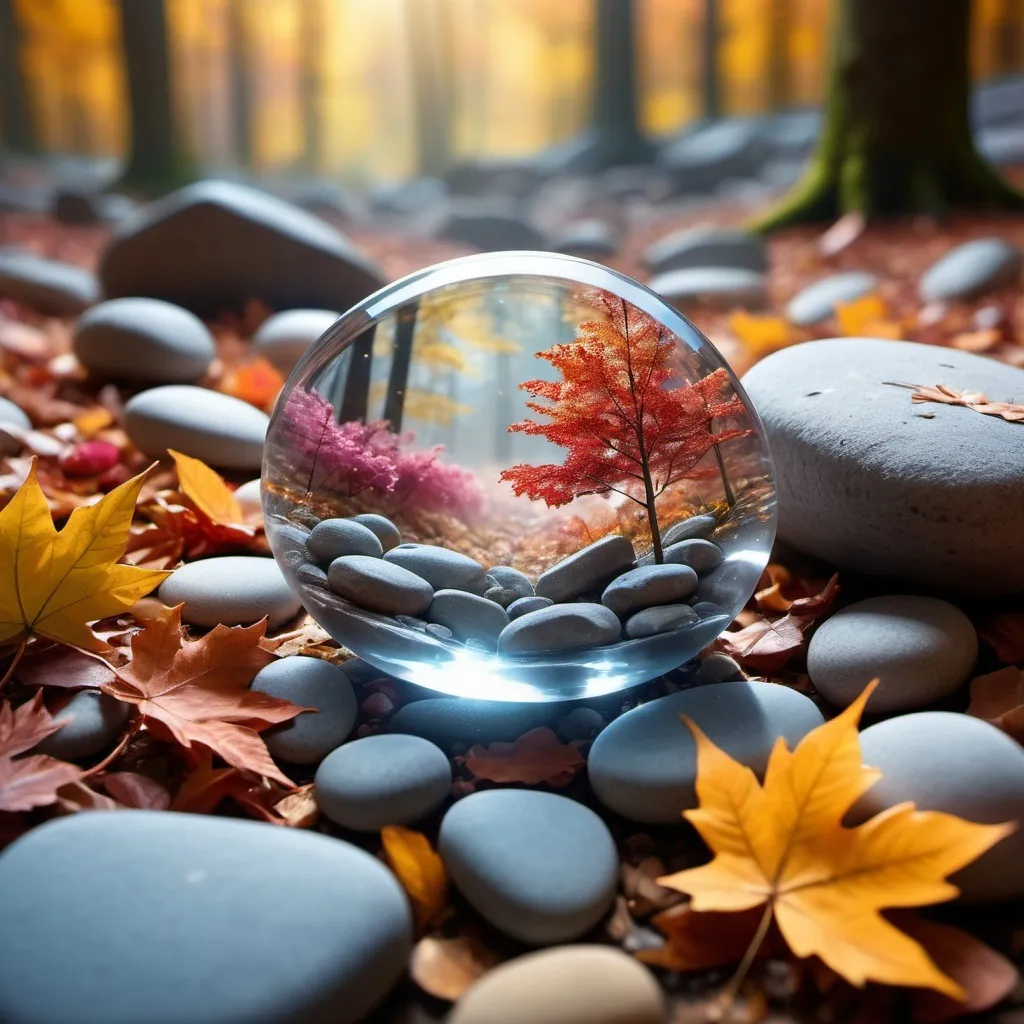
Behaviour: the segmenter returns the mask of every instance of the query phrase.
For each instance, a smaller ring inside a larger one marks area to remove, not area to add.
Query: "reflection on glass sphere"
[[[721,357],[697,329],[647,289],[605,267],[564,256],[536,253],[498,253],[450,261],[392,284],[343,317],[309,352],[282,392],[267,436],[263,494],[267,532],[273,553],[308,610],[337,640],[384,671],[438,691],[480,698],[531,701],[595,696],[632,686],[689,660],[726,628],[749,597],[766,563],[776,525],[771,466],[759,423]]]

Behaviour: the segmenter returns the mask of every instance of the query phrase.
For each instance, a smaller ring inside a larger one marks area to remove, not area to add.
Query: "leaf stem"
[[[130,741],[139,729],[140,717],[132,722],[119,742],[102,760],[84,773],[83,778],[93,776],[103,771],[125,751]]]
[[[765,910],[754,936],[736,971],[719,996],[719,1001],[724,1011],[731,1007],[749,971],[757,954],[765,939],[772,920],[773,912],[773,905],[770,899],[766,905]]]
[[[11,678],[25,651],[30,634],[26,631],[23,635],[8,667],[0,681],[0,690],[1,692]]]

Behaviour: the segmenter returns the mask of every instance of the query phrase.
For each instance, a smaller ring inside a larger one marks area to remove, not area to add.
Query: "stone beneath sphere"
[[[444,547],[424,544],[405,543],[388,550],[384,557],[390,563],[408,570],[428,581],[433,588],[462,590],[479,595],[483,594],[486,588],[484,567],[470,557]]]
[[[253,624],[267,615],[270,628],[283,624],[299,612],[301,605],[288,585],[275,561],[269,558],[249,556],[222,556],[190,562],[177,569],[159,588],[158,597],[167,606],[183,604],[182,619],[193,625],[210,627],[220,624],[232,626]]]
[[[74,351],[79,360],[91,373],[104,377],[164,384],[195,381],[206,373],[215,355],[214,340],[208,329],[194,314],[173,304],[154,299],[131,297],[102,302],[85,312],[75,326]]]
[[[1000,238],[991,237],[973,240],[958,246],[943,256],[923,274],[919,287],[921,296],[926,302],[967,299],[1019,282],[1024,257],[1017,247]]]
[[[263,446],[269,419],[265,414],[248,403],[203,387],[171,384],[149,389],[132,397],[125,405],[125,429],[132,443],[151,458],[164,458],[168,449],[174,449],[222,469],[249,470],[259,469],[262,463]]]
[[[568,742],[575,740],[590,740],[606,727],[606,722],[603,716],[595,709],[583,706],[575,708],[558,721],[557,730],[562,739]]]
[[[698,617],[696,613],[688,604],[667,604],[661,606],[646,608],[630,616],[625,622],[625,633],[631,639],[637,639],[671,631],[697,621]]]
[[[390,519],[378,514],[366,513],[352,517],[354,521],[364,526],[376,535],[382,546],[383,551],[387,552],[401,543],[401,537],[399,529]]]
[[[529,730],[548,723],[555,712],[549,704],[518,704],[510,702],[441,697],[417,701],[403,705],[390,720],[390,728],[395,732],[420,736],[446,749],[457,743],[469,746],[480,743],[485,744],[495,741],[511,742]]]
[[[697,768],[696,744],[679,715],[690,716],[714,743],[739,762],[761,775],[777,738],[784,737],[791,749],[824,719],[811,699],[785,686],[761,682],[724,682],[682,691],[639,706],[613,721],[594,742],[588,758],[588,775],[595,794],[606,807],[628,819],[644,823],[679,823],[681,812],[696,806],[695,784]]]
[[[697,576],[693,569],[686,565],[650,565],[633,569],[616,578],[603,592],[601,602],[623,620],[636,612],[653,606],[678,603],[691,596],[697,588]]]
[[[21,249],[4,247],[0,251],[0,297],[11,299],[41,314],[64,317],[76,316],[100,298],[98,283],[92,273],[77,266],[43,258]]]
[[[608,945],[571,945],[519,956],[491,970],[460,997],[448,1019],[449,1024],[508,1024],[511,1020],[533,1024],[663,1024],[666,1018],[665,999],[660,985],[651,972],[632,956]]]
[[[288,374],[308,350],[341,315],[337,312],[318,309],[290,309],[273,315],[261,324],[253,336],[252,343],[253,352],[265,358],[283,374]]]
[[[63,760],[73,761],[94,756],[107,749],[120,734],[129,714],[130,706],[98,690],[84,689],[74,694],[66,705],[53,716],[54,722],[64,725],[61,729],[38,744],[35,751]]]
[[[296,764],[316,764],[343,743],[354,725],[358,709],[351,682],[340,667],[317,658],[302,656],[290,656],[277,659],[259,671],[251,683],[251,689],[313,710],[264,731],[261,735],[273,757]]]
[[[939,701],[960,688],[969,678],[978,654],[977,634],[969,618],[952,604],[930,597],[907,595],[885,595],[856,602],[838,611],[819,626],[812,638],[807,653],[807,670],[820,696],[840,707],[846,707],[856,699],[870,680],[877,677],[880,682],[866,705],[869,713],[876,714],[916,708]]]
[[[615,614],[604,605],[581,602],[572,604],[554,605],[516,617],[501,633],[498,639],[498,652],[504,654],[523,654],[606,646],[617,642],[621,636],[621,623]]]
[[[329,565],[337,558],[347,555],[361,555],[375,557],[380,557],[383,553],[382,545],[376,534],[364,525],[347,518],[334,518],[321,521],[313,529],[305,545],[315,561],[322,566]]]
[[[948,812],[968,820],[990,824],[1019,820],[1024,806],[1024,750],[1005,733],[985,721],[962,714],[943,712],[921,712],[898,716],[868,727],[860,735],[863,761],[882,771],[882,778],[871,787],[850,815],[857,822],[898,803],[912,800],[919,810]],[[1015,899],[1024,895],[1024,832],[1019,829],[951,878],[952,883],[960,888],[965,899],[974,902]]]
[[[714,543],[706,540],[694,538],[669,545],[663,550],[663,559],[665,564],[676,564],[688,566],[699,574],[706,574],[721,564],[723,560],[722,550]]]
[[[451,630],[454,638],[463,642],[473,639],[483,642],[489,649],[493,650],[503,629],[509,624],[508,614],[502,606],[488,598],[458,590],[439,590],[434,593],[433,599],[425,614],[426,620],[445,626]]]
[[[910,391],[888,382],[928,385],[983,392],[992,401],[1024,402],[1024,371],[989,359],[937,346],[859,338],[813,341],[772,354],[752,367],[743,382],[763,421],[774,458],[781,540],[840,569],[906,580],[940,589],[991,596],[1020,591],[1024,568],[1024,435],[1020,425],[962,407],[935,403],[913,404]]]
[[[745,676],[742,669],[734,659],[722,653],[715,652],[703,659],[696,673],[696,681],[699,685],[744,680]],[[716,609],[715,614],[720,613],[720,609]]]
[[[635,556],[631,543],[626,537],[616,534],[603,538],[581,549],[545,571],[538,579],[535,587],[537,596],[545,597],[557,602],[567,601],[599,588],[632,566]]]
[[[528,790],[492,790],[473,794],[458,802],[444,815],[437,846],[455,885],[475,910],[499,930],[520,941],[537,946],[571,941],[585,934],[599,922],[611,907],[618,885],[619,862],[615,844],[605,824],[592,810],[563,796]]]
[[[487,600],[495,603],[506,609],[518,600],[523,600],[514,591],[497,586],[495,587],[490,587],[483,595]]]
[[[320,1020],[354,1024],[380,1002],[403,973],[411,946],[412,929],[406,896],[392,874],[377,859],[348,843],[311,832],[206,815],[129,810],[71,815],[37,827],[4,850],[0,862],[0,1016],[6,1023],[137,1024],[142,1021],[267,1024]]]
[[[831,318],[839,304],[852,302],[874,291],[878,284],[877,276],[866,272],[852,271],[829,276],[805,287],[786,305],[786,318],[796,326],[809,326]]]
[[[329,585],[335,593],[368,610],[389,614],[422,615],[433,599],[433,589],[427,581],[401,566],[373,556],[349,555],[334,560],[328,571]]]

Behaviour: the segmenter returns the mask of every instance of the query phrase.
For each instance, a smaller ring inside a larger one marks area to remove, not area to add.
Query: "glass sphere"
[[[381,290],[338,320],[306,354],[284,387],[267,433],[262,500],[272,553],[307,610],[337,641],[385,672],[436,691],[491,700],[550,701],[601,695],[639,683],[688,661],[725,629],[750,596],[767,561],[776,526],[772,467],[761,426],[741,387],[708,339],[657,295],[623,275],[585,260],[548,253],[496,253],[459,259],[422,270]]]

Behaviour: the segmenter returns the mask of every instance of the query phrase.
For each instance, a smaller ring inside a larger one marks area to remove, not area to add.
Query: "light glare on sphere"
[[[752,592],[765,565],[775,532],[775,497],[770,460],[759,422],[720,354],[692,324],[643,286],[599,264],[545,253],[497,253],[441,263],[388,286],[345,315],[312,348],[290,377],[272,417],[264,455],[263,500],[267,534],[276,559],[309,613],[339,642],[383,671],[440,692],[491,700],[545,701],[597,696],[634,685],[690,660],[728,626]],[[550,602],[538,601],[515,607],[535,590]]]

